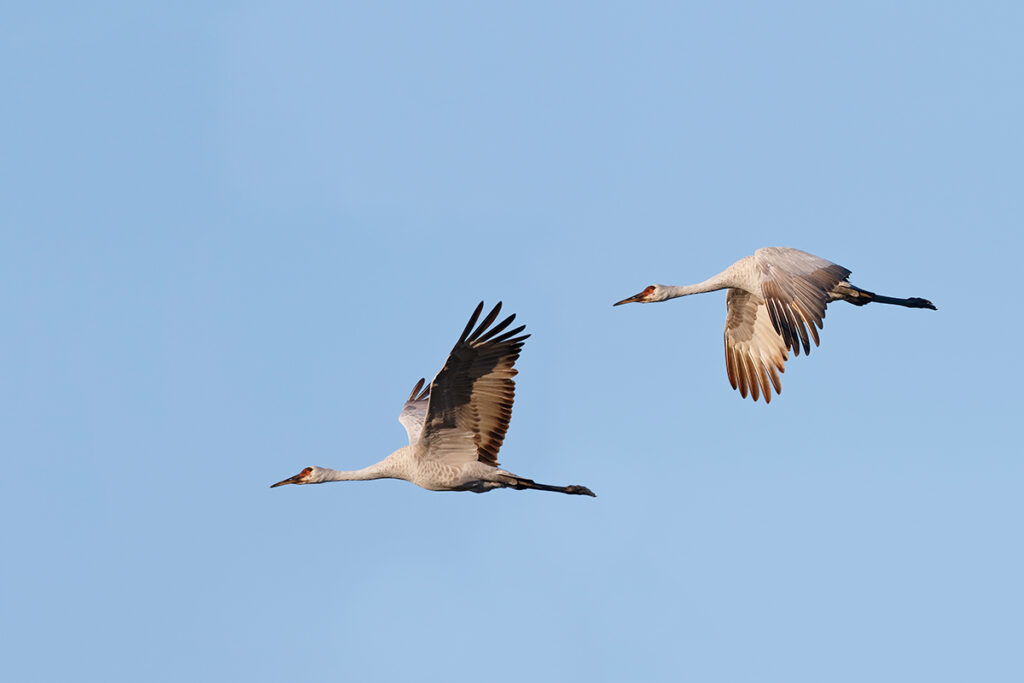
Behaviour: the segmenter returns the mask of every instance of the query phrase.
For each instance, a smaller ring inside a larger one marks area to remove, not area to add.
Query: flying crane
[[[289,484],[315,484],[338,481],[369,480],[386,478],[403,479],[429,490],[486,492],[496,488],[531,489],[577,495],[596,496],[588,487],[577,485],[555,486],[538,483],[500,468],[497,457],[510,421],[515,389],[513,378],[517,373],[514,365],[528,336],[522,335],[525,325],[506,331],[515,314],[492,326],[503,306],[500,301],[474,330],[484,305],[480,302],[442,368],[428,386],[423,378],[415,385],[399,416],[399,420],[407,431],[409,443],[377,463],[359,470],[343,471],[314,466],[306,467],[297,475],[273,484],[271,488]]]
[[[768,246],[736,262],[720,273],[700,283],[686,286],[651,285],[638,294],[613,304],[658,302],[688,295],[727,289],[727,313],[724,336],[727,375],[731,384],[745,398],[750,394],[755,402],[763,392],[766,403],[771,401],[771,390],[781,394],[780,373],[784,371],[789,349],[798,356],[802,347],[807,355],[811,351],[810,340],[818,345],[826,307],[832,301],[841,300],[860,306],[875,302],[914,308],[937,309],[930,301],[920,298],[898,298],[879,295],[852,285],[848,280],[851,270],[798,249]]]

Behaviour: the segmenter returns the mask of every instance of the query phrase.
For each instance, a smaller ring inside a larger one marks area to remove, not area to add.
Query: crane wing
[[[526,326],[506,330],[516,316],[511,316],[492,326],[501,309],[500,301],[474,330],[483,308],[482,301],[475,310],[441,370],[431,383],[424,425],[420,437],[421,443],[427,447],[425,457],[455,464],[476,461],[497,467],[497,455],[506,433],[511,416],[515,387],[513,378],[517,373],[514,365],[529,334],[519,336]]]
[[[424,386],[426,378],[421,378],[414,387],[401,412],[398,419],[406,429],[410,445],[418,441],[425,421],[430,390],[430,385]]]
[[[724,334],[726,367],[729,380],[733,388],[738,390],[745,399],[749,391],[755,402],[763,392],[766,403],[770,403],[772,387],[777,394],[781,394],[780,372],[784,372],[788,351],[784,340],[774,328],[764,301],[745,290],[730,288],[727,292],[727,315]]]
[[[799,356],[801,343],[806,354],[811,352],[811,338],[817,346],[820,342],[817,330],[822,328],[830,291],[851,274],[850,270],[814,255],[796,249],[776,247],[758,249],[755,253],[755,258],[761,272],[761,286],[764,299],[774,329],[782,338],[786,346]]]

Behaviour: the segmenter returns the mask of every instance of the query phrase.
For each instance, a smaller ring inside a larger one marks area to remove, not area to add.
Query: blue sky
[[[1021,498],[1019,308],[1013,300],[1021,248],[1024,96],[1024,12],[1018,3],[492,3],[66,3],[8,6],[0,23],[0,261],[0,409],[5,473],[0,481],[0,651],[9,680],[488,681],[907,681],[1021,681],[1024,601]],[[598,499],[505,490],[484,495],[431,493],[397,481],[267,489],[307,465],[361,468],[404,444],[397,414],[414,381],[437,371],[476,302],[502,300],[533,332],[521,358],[515,415],[500,458],[508,469],[546,483],[590,485]],[[694,283],[768,244],[798,247],[852,268],[854,284],[889,295],[929,297],[939,312],[833,305],[817,350],[789,362],[782,395],[769,406],[742,400],[727,384],[722,349],[724,293],[647,306],[610,307],[650,283]]]

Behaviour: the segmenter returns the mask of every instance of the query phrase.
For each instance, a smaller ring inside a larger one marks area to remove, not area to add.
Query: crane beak
[[[270,488],[273,488],[288,484],[297,484],[301,482],[302,475],[301,473],[294,476],[271,485]]]
[[[612,306],[617,306],[628,303],[637,302],[643,302],[643,298],[646,293],[646,289],[645,291],[637,294],[633,296],[617,302]]]

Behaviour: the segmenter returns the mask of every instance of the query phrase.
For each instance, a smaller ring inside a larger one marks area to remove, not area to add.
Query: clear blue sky
[[[1024,221],[1024,13],[1019,2],[714,3],[198,3],[51,3],[6,7],[0,22],[0,320],[0,529],[0,659],[6,681],[786,681],[1024,681],[1024,572],[1018,283]],[[521,357],[517,409],[500,459],[509,469],[546,483],[590,485],[598,499],[510,491],[481,495],[431,493],[397,481],[267,489],[307,465],[361,468],[405,443],[396,415],[416,378],[433,375],[477,301],[503,301],[534,333]],[[820,348],[790,362],[779,401],[753,404],[728,387],[723,358],[724,293],[614,310],[610,304],[652,283],[694,283],[768,244],[799,247],[853,269],[853,283],[888,295],[932,298],[939,312],[838,305],[830,308]]]

